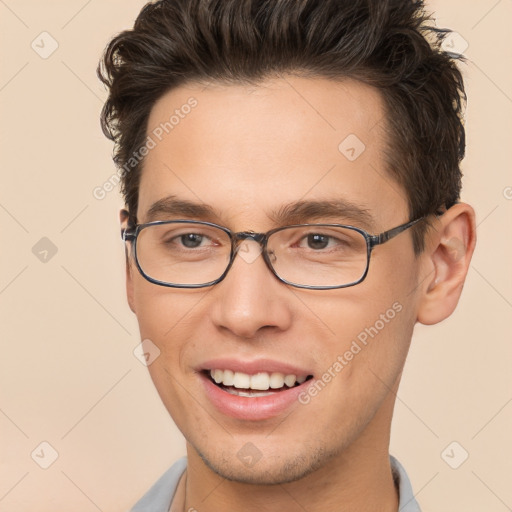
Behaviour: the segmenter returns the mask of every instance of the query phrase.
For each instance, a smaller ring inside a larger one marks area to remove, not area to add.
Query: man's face
[[[161,352],[148,369],[165,406],[188,441],[191,456],[200,456],[210,468],[224,477],[252,483],[274,483],[295,480],[356,450],[378,450],[388,438],[394,396],[415,323],[419,261],[414,256],[410,231],[373,250],[368,276],[362,283],[349,288],[317,291],[289,287],[272,275],[261,256],[244,258],[241,252],[224,280],[210,288],[182,289],[161,287],[145,280],[131,262],[128,283],[130,303],[137,316],[142,339],[150,339]],[[289,218],[294,222],[350,223],[375,235],[409,220],[405,192],[386,172],[384,108],[379,92],[358,82],[290,77],[268,81],[256,88],[239,85],[185,85],[166,94],[153,106],[148,125],[148,136],[179,109],[179,121],[162,138],[147,155],[140,183],[138,221],[182,219],[207,220],[235,231],[265,232],[276,227],[276,213],[298,202],[347,201],[367,211],[374,218],[368,225],[341,210],[337,216]],[[262,372],[313,377],[290,389],[286,386],[265,396],[236,396],[213,383],[208,371],[216,369],[251,375]],[[155,202],[171,196],[176,200],[209,206],[214,213],[207,215],[172,208],[150,219],[146,213]],[[192,96],[198,103],[193,109],[182,108]]]

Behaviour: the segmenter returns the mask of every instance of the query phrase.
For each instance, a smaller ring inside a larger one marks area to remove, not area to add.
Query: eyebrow
[[[278,226],[306,223],[313,221],[349,222],[358,227],[371,231],[375,225],[375,220],[367,208],[345,199],[338,198],[330,200],[324,200],[308,201],[302,200],[284,205],[271,212],[268,216],[273,223]],[[146,214],[146,223],[158,220],[171,220],[175,218],[182,218],[213,221],[219,223],[221,216],[212,206],[183,199],[172,195],[161,199],[152,204]]]
[[[375,220],[368,209],[362,206],[345,199],[338,198],[331,200],[303,201],[303,200],[291,203],[283,206],[271,214],[272,221],[280,225],[295,224],[306,223],[310,221],[320,221],[350,222],[356,227],[371,231],[375,225]]]
[[[165,220],[171,217],[189,218],[192,219],[196,218],[198,219],[217,220],[219,217],[214,208],[204,203],[198,203],[187,200],[175,198],[177,197],[172,195],[157,201],[151,205],[146,214],[146,218],[145,222],[151,222],[157,220]]]

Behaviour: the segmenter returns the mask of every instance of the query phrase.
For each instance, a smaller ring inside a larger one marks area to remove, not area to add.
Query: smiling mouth
[[[259,397],[272,395],[301,385],[314,377],[311,375],[297,375],[291,374],[287,375],[279,372],[261,372],[251,375],[240,372],[236,372],[226,369],[211,369],[203,372],[217,387],[230,394],[245,397]]]

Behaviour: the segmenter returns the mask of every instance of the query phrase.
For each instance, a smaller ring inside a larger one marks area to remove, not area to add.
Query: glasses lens
[[[139,233],[136,246],[138,262],[144,274],[153,279],[167,284],[184,285],[202,285],[216,280],[223,274],[229,263],[231,248],[231,242],[227,233],[218,228],[200,223],[192,223],[176,222],[150,225],[143,228]]]
[[[320,224],[315,225],[285,228],[274,233],[270,237],[267,246],[270,261],[276,273],[283,279],[292,284],[306,286],[333,287],[347,285],[355,283],[363,277],[367,267],[367,242],[363,234],[353,229]]]

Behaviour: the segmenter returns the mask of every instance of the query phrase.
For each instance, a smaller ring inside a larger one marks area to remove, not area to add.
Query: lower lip
[[[244,397],[230,394],[216,385],[204,374],[200,374],[207,396],[216,408],[223,414],[237,419],[254,421],[270,419],[284,412],[294,404],[298,402],[298,397],[313,380],[313,378],[296,387],[274,393],[268,396],[252,397]]]

